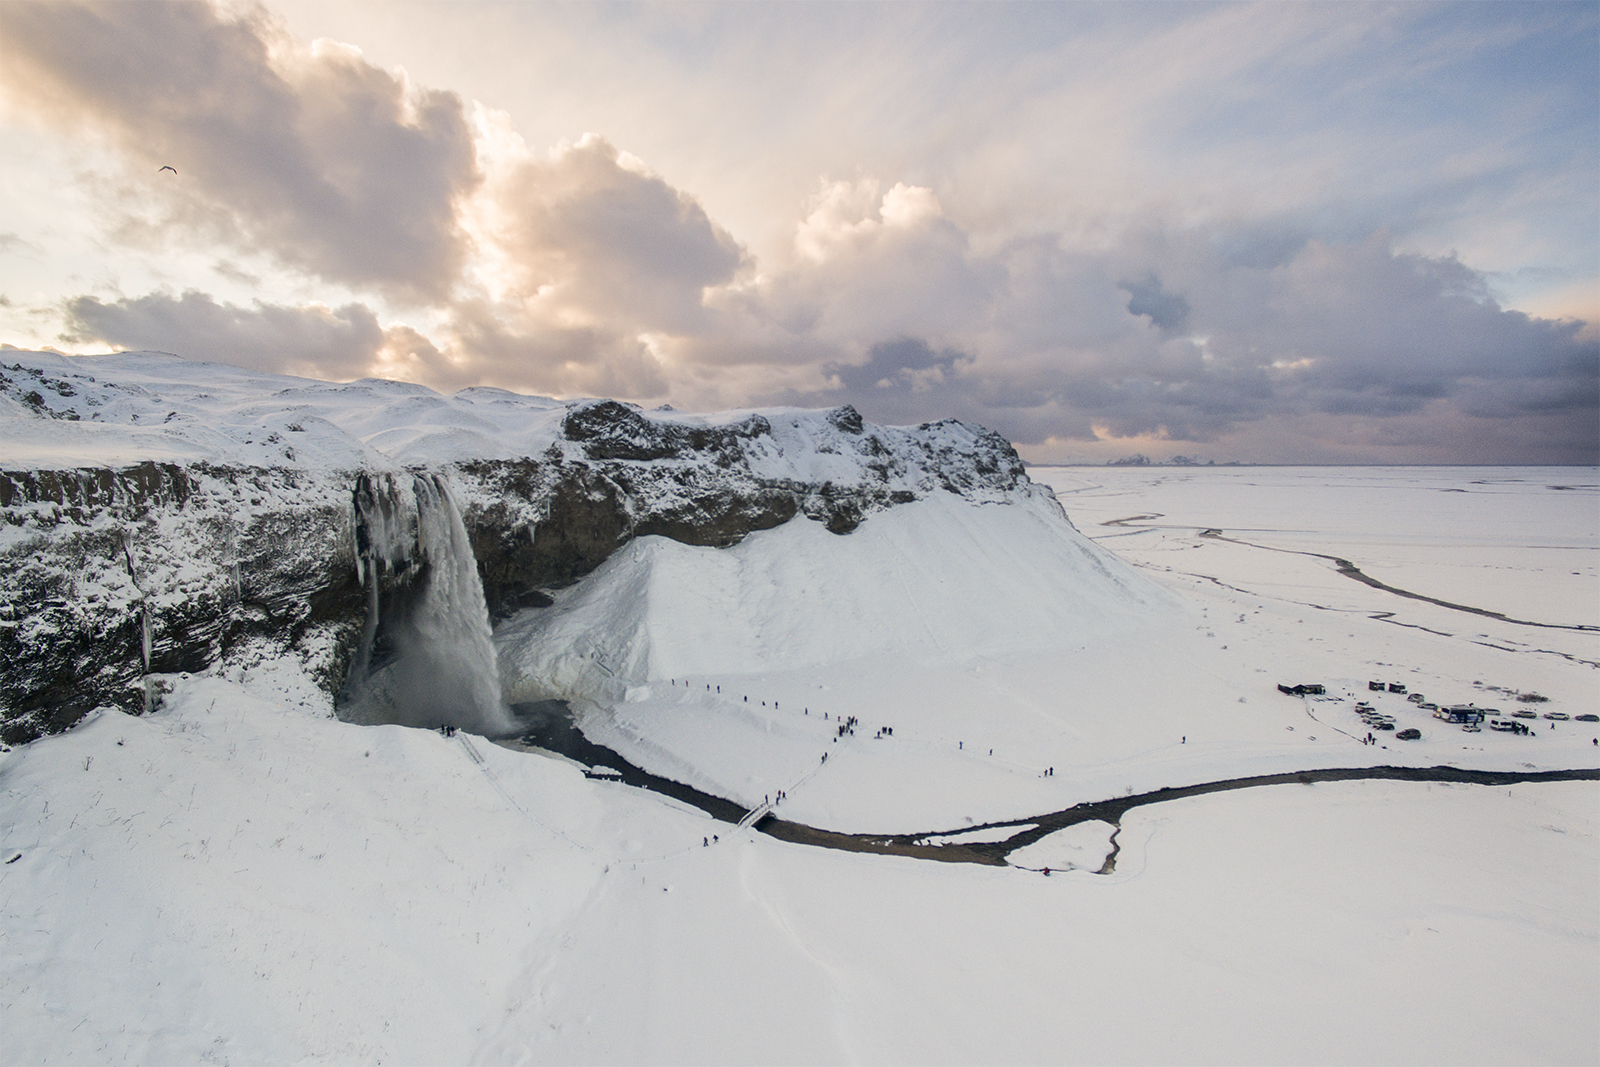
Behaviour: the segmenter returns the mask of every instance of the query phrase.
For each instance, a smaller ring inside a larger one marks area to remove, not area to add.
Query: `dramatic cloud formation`
[[[102,220],[99,241],[139,256],[170,247],[209,255],[207,276],[152,270],[156,288],[128,296],[112,281],[55,297],[61,341],[157,350],[321,377],[395,376],[447,389],[480,383],[558,395],[606,395],[692,407],[853,402],[871,418],[906,423],[952,415],[994,426],[1041,459],[1215,446],[1216,459],[1595,462],[1600,440],[1600,330],[1575,318],[1540,318],[1502,306],[1493,276],[1454,253],[1405,248],[1382,221],[1385,210],[1417,229],[1417,217],[1376,200],[1323,224],[1275,193],[1259,212],[1115,210],[1116,224],[1096,225],[1093,204],[1041,212],[1033,227],[999,211],[985,192],[960,193],[961,165],[942,178],[823,178],[791,212],[787,241],[757,258],[690,193],[597,133],[534,150],[505,115],[377,66],[349,45],[296,40],[270,12],[187,4],[12,4],[0,9],[6,52],[0,87],[16,122],[68,135],[87,133],[124,165],[114,176],[88,171],[79,183]],[[1228,8],[1194,26],[1141,13],[1139,25],[1114,28],[1148,47],[1164,77],[1142,82],[1106,59],[1101,99],[1074,88],[1075,124],[1105,140],[1121,115],[1131,135],[1153,122],[1138,106],[1272,70],[1273,85],[1370,46],[1382,18],[1329,35],[1320,15],[1297,8]],[[1278,156],[1259,117],[1268,103],[1256,89],[1219,109],[1252,116],[1254,134],[1231,164],[1304,182],[1296,134],[1277,117]],[[1238,40],[1239,55],[1213,72],[1183,56],[1185,43],[1214,58],[1220,40]],[[47,247],[44,230],[6,234],[0,252]],[[1416,41],[1418,61],[1446,65],[1441,38]],[[1600,175],[1600,151],[1552,173]],[[1498,48],[1492,35],[1457,36],[1459,47]],[[1218,148],[1206,144],[1195,155],[1212,169]],[[1096,187],[1087,162],[1062,161]],[[46,313],[39,298],[10,322]],[[978,153],[1005,153],[1007,133]],[[1456,170],[1490,173],[1474,156]],[[1338,91],[1370,109],[1356,87]]]
[[[99,132],[118,148],[153,204],[145,226],[233,242],[329,281],[373,286],[433,300],[447,295],[467,252],[456,219],[456,202],[478,183],[474,146],[461,100],[452,93],[416,89],[363,61],[357,51],[324,42],[308,47],[293,40],[259,9],[232,20],[206,4],[113,4],[9,4],[0,19],[5,41],[5,87],[22,106],[65,127]],[[180,181],[157,172],[173,165]]]

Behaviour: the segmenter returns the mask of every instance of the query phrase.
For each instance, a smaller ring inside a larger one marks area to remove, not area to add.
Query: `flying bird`
[[[177,173],[178,174],[177,170],[173,167],[169,165],[165,165],[158,170],[158,174],[163,171],[172,171],[176,177]]]

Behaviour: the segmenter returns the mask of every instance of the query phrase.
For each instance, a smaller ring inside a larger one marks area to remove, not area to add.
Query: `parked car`
[[[1419,704],[1419,709],[1424,711],[1435,712],[1439,711],[1439,705],[1431,702],[1427,702]]]
[[[1544,719],[1559,721],[1567,721],[1570,717],[1567,713],[1557,712],[1548,712],[1543,715]]]
[[[1600,715],[1592,714],[1582,714],[1575,716],[1575,721],[1588,722],[1600,722]]]
[[[1418,692],[1414,692],[1407,695],[1407,701],[1414,703],[1421,703],[1425,698],[1424,694]]]
[[[1416,740],[1421,738],[1421,731],[1415,728],[1407,728],[1396,733],[1397,740]]]
[[[1538,717],[1535,711],[1524,709],[1520,709],[1513,712],[1513,717],[1520,719],[1535,719]]]

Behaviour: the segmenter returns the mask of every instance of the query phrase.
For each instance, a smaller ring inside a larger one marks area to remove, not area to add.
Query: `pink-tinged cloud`
[[[454,93],[419,89],[365,62],[352,48],[294,41],[259,8],[233,18],[201,3],[51,3],[0,5],[0,33],[6,45],[0,80],[8,97],[39,120],[105,137],[131,162],[129,178],[163,230],[184,230],[197,239],[220,239],[328,282],[377,287],[407,298],[440,299],[448,294],[468,250],[457,220],[457,203],[479,183],[474,145],[462,103]]]

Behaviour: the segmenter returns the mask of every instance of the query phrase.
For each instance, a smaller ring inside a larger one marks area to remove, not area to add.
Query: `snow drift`
[[[619,699],[629,686],[687,676],[778,672],[887,655],[940,663],[1063,645],[1097,635],[1125,632],[1172,603],[1165,594],[1083,537],[1063,518],[1053,498],[1040,493],[1002,504],[975,505],[953,494],[938,494],[875,517],[845,538],[834,537],[818,522],[798,520],[721,550],[684,545],[659,537],[641,538],[574,587],[557,594],[553,607],[525,613],[501,628],[497,637],[504,690],[512,703],[553,697]]]

